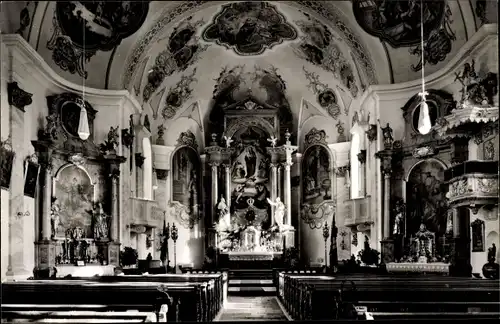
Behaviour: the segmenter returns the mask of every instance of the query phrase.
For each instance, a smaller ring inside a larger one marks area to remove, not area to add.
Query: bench
[[[312,319],[334,319],[347,314],[349,310],[345,309],[345,305],[354,305],[367,306],[368,311],[374,313],[378,312],[393,313],[404,312],[409,314],[416,313],[416,318],[425,312],[438,312],[451,314],[458,311],[462,314],[469,314],[471,309],[479,309],[479,314],[489,317],[488,313],[500,315],[498,282],[482,281],[443,279],[431,281],[427,278],[383,278],[379,280],[375,278],[357,278],[349,277],[348,281],[338,278],[314,275],[292,274],[294,275],[280,273],[280,280],[284,283],[279,292],[279,297],[287,310],[294,318],[303,320]],[[321,307],[326,304],[333,307]],[[388,319],[388,314],[383,316]]]
[[[202,308],[204,312],[203,316],[210,319],[214,318],[221,308],[227,298],[227,273],[216,272],[218,273],[204,274],[185,274],[187,275],[177,274],[147,275],[105,276],[86,278],[73,277],[69,279],[64,279],[58,278],[52,280],[77,280],[91,282],[113,283],[122,282],[165,282],[174,283],[178,282],[183,283],[189,282],[194,283],[201,283],[206,282],[208,285],[206,291],[203,291],[204,295],[203,307]],[[178,307],[176,306],[179,302],[174,295],[173,305],[170,309],[170,312],[176,313]]]
[[[156,322],[157,318],[156,314],[152,312],[126,311],[110,311],[107,305],[40,305],[18,304],[15,305],[3,304],[1,318],[3,323],[28,322],[64,322],[97,323],[101,322],[110,323],[116,322],[123,323],[133,323]]]
[[[167,317],[169,321],[203,321],[212,320],[215,315],[215,311],[209,307],[210,301],[210,284],[206,282],[199,283],[185,282],[102,282],[86,280],[33,280],[29,281],[7,282],[2,284],[2,305],[29,304],[67,304],[69,300],[73,304],[81,305],[90,304],[108,305],[111,310],[116,311],[130,309],[146,312],[158,312],[161,305],[170,305]]]
[[[208,318],[213,318],[220,310],[224,304],[227,298],[227,274],[221,273],[214,273],[212,274],[192,274],[180,275],[173,274],[151,275],[137,275],[115,276],[105,276],[89,278],[73,278],[70,280],[83,280],[99,282],[164,282],[175,283],[179,282],[183,283],[187,282],[194,283],[208,283],[206,301],[208,305]]]

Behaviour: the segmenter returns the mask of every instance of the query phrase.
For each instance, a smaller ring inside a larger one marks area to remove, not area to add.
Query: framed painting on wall
[[[470,224],[472,231],[472,252],[484,252],[484,221],[483,221],[478,218]]]
[[[29,158],[25,161],[24,185],[24,195],[33,198],[35,197],[36,188],[40,169],[38,164]]]
[[[485,222],[479,219],[476,219],[475,221],[471,223],[472,235],[472,252],[484,252],[485,250]]]

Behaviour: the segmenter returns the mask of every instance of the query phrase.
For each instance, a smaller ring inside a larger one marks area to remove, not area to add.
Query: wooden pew
[[[202,292],[204,294],[202,304],[203,317],[212,320],[221,309],[227,297],[227,274],[219,273],[208,274],[185,274],[187,275],[177,274],[147,275],[104,276],[87,278],[72,277],[71,279],[58,278],[54,280],[77,280],[91,282],[111,283],[126,282],[155,282],[184,283],[188,282],[193,283],[207,283],[206,292],[204,288]],[[168,313],[178,313],[177,304],[182,301],[177,301],[175,294],[171,306]]]
[[[428,300],[427,306],[434,307],[433,311],[451,313],[451,309],[460,309],[463,314],[467,314],[472,306],[479,309],[482,314],[490,313],[499,314],[498,282],[484,281],[460,281],[452,279],[442,279],[429,281],[429,278],[383,278],[379,280],[363,277],[357,278],[349,277],[358,291],[341,293],[343,279],[339,279],[316,276],[293,275],[283,274],[284,285],[283,294],[280,298],[290,314],[297,319],[332,319],[338,316],[338,311],[343,311],[335,307],[327,308],[319,306],[327,304],[332,305],[341,304],[342,301],[358,305],[369,304],[369,311],[388,310],[396,314],[399,309],[409,312],[419,311],[423,313],[426,309],[426,305],[420,302]],[[472,284],[479,286],[479,288],[470,288]],[[401,301],[399,305],[394,301]],[[377,314],[377,316],[389,316]]]
[[[188,274],[184,275],[180,274],[143,275],[110,276],[105,276],[89,278],[72,278],[72,280],[86,280],[100,282],[156,282],[183,283],[187,282],[194,283],[201,283],[205,282],[208,284],[207,289],[207,293],[205,305],[207,305],[207,318],[213,319],[220,310],[227,299],[227,273],[225,281],[223,273],[216,273],[212,274]],[[173,304],[176,304],[175,299]]]
[[[8,282],[2,283],[2,304],[66,304],[70,302],[78,305],[93,304],[108,305],[110,309],[116,310],[130,309],[147,312],[157,312],[160,306],[164,304],[170,304],[175,311],[168,311],[168,321],[203,321],[210,320],[205,301],[203,297],[207,287],[207,283],[199,283],[180,282],[176,283],[142,282],[102,283],[97,282],[78,280],[67,280],[41,281],[33,280],[31,281]],[[177,303],[173,305],[172,300]]]
[[[11,305],[3,304],[2,307],[1,317],[2,323],[31,322],[56,322],[60,323],[64,322],[97,323],[101,322],[108,323],[132,323],[157,322],[156,314],[152,312],[126,311],[109,311],[107,305],[20,305],[22,304]]]

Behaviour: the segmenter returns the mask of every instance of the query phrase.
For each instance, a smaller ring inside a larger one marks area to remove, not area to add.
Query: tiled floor
[[[286,321],[288,320],[280,306],[276,297],[272,296],[260,297],[261,296],[249,297],[229,296],[226,305],[219,315],[214,321],[250,321],[255,320]]]

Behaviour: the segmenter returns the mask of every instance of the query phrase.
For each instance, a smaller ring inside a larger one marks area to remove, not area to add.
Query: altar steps
[[[234,296],[272,296],[276,295],[276,290],[273,284],[273,274],[271,269],[238,269],[229,271],[228,293]]]

